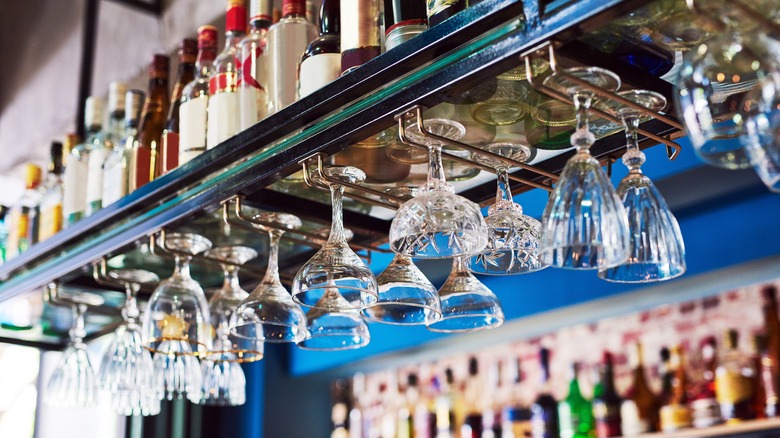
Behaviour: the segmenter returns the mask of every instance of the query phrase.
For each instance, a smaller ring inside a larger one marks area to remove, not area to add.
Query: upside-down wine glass
[[[212,243],[203,236],[190,233],[168,233],[163,246],[174,253],[175,269],[172,277],[161,282],[152,294],[145,311],[142,328],[145,347],[153,353],[155,373],[155,384],[159,397],[171,400],[185,397],[195,403],[201,402],[202,372],[197,358],[209,351],[212,339],[209,308],[203,289],[191,276],[189,263],[192,257],[210,248]]]
[[[582,269],[599,269],[618,265],[626,261],[629,247],[627,218],[625,210],[610,181],[597,160],[590,154],[589,149],[595,140],[588,127],[588,113],[594,93],[566,78],[570,75],[607,90],[616,91],[620,86],[620,78],[609,70],[593,67],[579,67],[564,70],[565,74],[556,73],[545,79],[544,85],[571,96],[575,105],[577,122],[575,131],[571,136],[571,144],[576,147],[576,153],[567,162],[546,206],[542,221],[542,251],[549,253],[551,265],[559,268]]]
[[[669,209],[663,197],[648,177],[642,173],[641,166],[645,161],[645,155],[639,148],[637,134],[640,121],[640,111],[612,101],[612,112],[622,120],[625,126],[627,141],[627,149],[621,161],[630,169],[628,175],[620,182],[617,192],[623,203],[628,215],[630,245],[628,260],[622,264],[600,270],[598,276],[606,281],[633,283],[641,283],[668,280],[682,275],[686,270],[684,242],[677,220]],[[666,105],[666,99],[660,94],[645,90],[631,90],[618,93],[624,98],[656,112],[662,110]]]
[[[246,299],[238,306],[231,323],[231,332],[236,337],[249,340],[260,340],[271,343],[298,343],[308,336],[306,328],[306,317],[299,304],[295,303],[290,294],[284,287],[279,279],[278,258],[280,240],[286,230],[293,231],[303,226],[298,217],[290,214],[274,212],[264,212],[254,217],[257,221],[271,224],[271,227],[255,225],[269,234],[269,249],[268,262],[265,275],[260,283]]]
[[[508,173],[509,168],[505,162],[489,156],[477,153],[473,157],[478,163],[495,168],[497,173],[497,185],[496,202],[489,208],[486,220],[488,232],[488,245],[483,251],[469,258],[467,262],[468,269],[473,273],[493,275],[511,275],[538,271],[549,266],[549,262],[540,251],[539,244],[541,225],[539,221],[524,214],[521,206],[513,201]],[[495,143],[484,147],[488,151],[504,157],[523,162],[527,161],[531,154],[529,147],[518,143]]]
[[[487,229],[478,205],[467,199],[454,193],[453,187],[445,181],[441,154],[442,144],[435,139],[423,134],[419,125],[421,118],[416,123],[405,128],[405,135],[413,142],[426,145],[429,149],[428,181],[421,187],[415,197],[404,203],[397,212],[392,222],[389,234],[390,248],[397,253],[419,258],[445,258],[476,253],[484,248],[487,243]],[[443,137],[456,140],[463,136],[465,129],[460,123],[445,119],[431,119],[424,122],[425,128]]]
[[[202,382],[202,404],[221,406],[236,406],[244,404],[246,399],[245,389],[246,379],[240,363],[256,361],[262,359],[264,351],[262,340],[232,339],[230,335],[230,321],[239,304],[250,295],[241,288],[238,275],[239,266],[258,256],[253,248],[241,246],[224,246],[211,249],[207,254],[211,258],[223,261],[222,267],[224,275],[223,286],[208,300],[213,330],[213,340],[212,349],[201,358]]]
[[[300,348],[308,350],[325,351],[335,351],[356,349],[367,345],[370,341],[370,333],[367,325],[358,310],[348,308],[349,304],[340,292],[338,288],[334,287],[326,287],[318,303],[306,313],[308,337],[298,344]]]
[[[160,411],[160,400],[156,391],[154,365],[151,353],[143,347],[143,335],[137,321],[140,313],[137,303],[136,296],[141,284],[158,282],[160,278],[155,274],[144,270],[132,269],[116,269],[108,272],[107,276],[115,281],[124,285],[126,294],[126,300],[121,312],[124,322],[116,329],[113,339],[104,353],[100,366],[98,376],[100,388],[107,391],[110,395],[113,407],[118,414],[127,416],[136,415],[157,415]]]
[[[771,77],[763,79],[755,89],[751,91],[745,99],[744,110],[744,120],[745,131],[741,137],[741,141],[754,169],[765,184],[771,191],[780,193],[780,73],[775,73]]]
[[[322,183],[329,185],[332,199],[332,221],[330,234],[326,243],[297,273],[293,281],[292,290],[293,300],[305,307],[321,308],[323,310],[359,310],[369,306],[377,301],[377,286],[375,277],[371,271],[354,251],[349,247],[344,233],[342,203],[344,192],[344,185],[327,181],[323,177]],[[333,180],[357,183],[365,181],[365,174],[358,168],[346,166],[342,167],[330,166],[321,171]],[[334,289],[344,300],[322,300],[322,297]]]
[[[495,294],[466,269],[463,257],[453,257],[453,265],[452,270],[446,281],[439,290],[442,312],[442,317],[427,326],[429,330],[437,332],[460,332],[494,328],[504,323],[504,315],[499,301]]]

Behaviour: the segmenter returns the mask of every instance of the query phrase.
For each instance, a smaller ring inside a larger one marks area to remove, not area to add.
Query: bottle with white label
[[[106,159],[103,168],[103,178],[102,203],[104,207],[114,203],[129,193],[129,161],[133,146],[137,136],[137,129],[141,110],[146,94],[140,90],[129,90],[125,96],[125,113],[124,128],[121,134],[113,138],[114,148]]]
[[[216,57],[217,43],[217,27],[209,25],[198,28],[198,53],[196,61],[196,74],[195,79],[185,86],[182,92],[181,103],[179,110],[179,165],[181,166],[206,150],[207,128],[207,107],[209,99],[209,81],[214,72],[214,61]]]
[[[381,54],[380,23],[382,19],[380,0],[343,0],[341,7],[341,41],[341,69],[344,74],[362,65]]]
[[[250,0],[250,31],[240,44],[241,76],[239,88],[240,114],[240,127],[242,131],[268,116],[268,97],[267,93],[268,81],[267,33],[271,24],[273,9],[273,0]]]
[[[96,137],[91,145],[88,161],[87,188],[87,194],[85,216],[89,216],[100,210],[103,205],[103,167],[106,160],[113,150],[115,142],[122,136],[125,112],[125,102],[126,84],[119,82],[111,82],[109,89],[109,118],[107,127],[100,135]]]
[[[274,113],[288,106],[298,100],[298,68],[301,56],[310,42],[317,38],[317,31],[315,26],[306,20],[306,7],[305,0],[283,0],[282,19],[268,30],[269,78],[269,113]]]
[[[63,214],[66,227],[72,225],[84,217],[86,211],[87,197],[87,182],[89,163],[89,155],[92,143],[101,141],[100,136],[102,125],[103,106],[101,101],[94,97],[89,97],[86,102],[85,113],[85,124],[86,140],[71,150],[66,159],[63,186],[64,193],[63,208]]]
[[[323,0],[320,12],[320,36],[308,45],[302,57],[299,72],[299,95],[301,99],[338,78],[341,73],[340,28],[340,0]]]
[[[239,115],[239,100],[237,91],[240,66],[240,61],[237,56],[239,44],[245,35],[246,21],[246,10],[243,0],[228,0],[228,7],[226,15],[226,46],[214,61],[215,71],[209,82],[209,93],[207,123],[207,148],[211,149],[239,132],[240,128]]]

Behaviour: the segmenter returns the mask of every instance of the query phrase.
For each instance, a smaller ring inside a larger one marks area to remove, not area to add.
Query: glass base
[[[609,248],[602,245],[573,245],[547,249],[544,252],[549,255],[551,266],[559,268],[568,269],[588,270],[601,269],[616,266],[626,261],[626,251],[622,248]]]
[[[607,281],[621,283],[641,283],[665,281],[678,277],[684,273],[686,269],[684,265],[649,263],[628,263],[604,270],[598,272],[598,277]]]
[[[465,332],[489,329],[496,328],[503,324],[504,320],[503,317],[498,317],[491,315],[464,315],[462,316],[455,316],[441,319],[427,327],[429,331],[446,333],[459,332]]]

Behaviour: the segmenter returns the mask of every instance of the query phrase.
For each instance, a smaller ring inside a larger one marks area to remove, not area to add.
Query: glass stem
[[[233,290],[240,289],[239,277],[238,276],[239,268],[234,266],[225,265],[223,269],[224,276],[223,287],[224,290]]]
[[[182,278],[190,278],[190,267],[189,265],[190,257],[182,256],[177,254],[174,259],[175,261],[175,265],[174,276]]]
[[[639,118],[635,116],[631,115],[632,116],[625,116],[623,119],[627,143],[627,147],[630,151],[632,149],[639,150],[638,137]]]
[[[513,198],[512,196],[509,178],[508,175],[508,167],[498,167],[497,170],[497,182],[496,205],[500,205],[509,202],[511,203]]]
[[[273,229],[269,229],[269,251],[267,269],[263,279],[261,283],[268,284],[276,284],[280,282],[279,278],[278,263],[279,243],[284,231]]]
[[[122,311],[122,315],[125,321],[129,323],[135,323],[135,319],[141,314],[137,306],[136,294],[139,288],[138,284],[129,283],[125,283],[126,300],[125,305]]]
[[[637,114],[630,114],[623,117],[623,122],[625,130],[627,142],[627,150],[622,159],[623,163],[628,167],[630,175],[641,175],[641,166],[645,160],[645,154],[640,150],[638,142],[638,128],[640,120]]]
[[[577,92],[573,94],[573,100],[576,111],[576,130],[571,136],[571,144],[576,147],[578,151],[588,150],[595,141],[595,138],[589,130],[588,123],[588,111],[591,105],[592,97],[591,93],[581,92]]]
[[[331,184],[330,187],[332,202],[332,224],[330,234],[328,239],[328,243],[341,244],[347,245],[346,237],[344,233],[343,218],[342,203],[343,199],[344,187],[337,184]]]
[[[73,307],[73,314],[74,322],[73,326],[69,332],[70,337],[72,344],[77,344],[81,343],[86,335],[85,326],[85,318],[86,306],[82,304],[78,304]]]
[[[439,190],[452,191],[445,179],[444,169],[441,152],[441,145],[437,144],[428,145],[429,151],[428,178],[426,183],[423,187],[425,191],[432,190]]]

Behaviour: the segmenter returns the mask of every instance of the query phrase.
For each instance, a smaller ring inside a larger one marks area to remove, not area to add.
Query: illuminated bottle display
[[[213,61],[216,57],[217,43],[217,29],[213,26],[201,26],[198,30],[198,55],[196,61],[196,78],[183,88],[179,113],[179,165],[182,165],[206,150],[207,134],[207,110],[209,98],[209,81],[214,71]]]
[[[716,370],[716,385],[717,399],[720,405],[721,416],[725,421],[733,423],[755,418],[757,414],[754,410],[755,382],[755,371],[751,362],[748,357],[738,350],[738,332],[733,329],[728,329],[723,337],[724,352],[721,356],[720,364]]]
[[[124,128],[120,136],[114,142],[114,148],[106,159],[103,168],[103,177],[102,202],[104,207],[117,201],[129,193],[129,164],[137,134],[138,125],[145,96],[144,92],[137,90],[129,90],[125,96],[125,112]]]
[[[104,131],[94,138],[89,147],[86,198],[86,205],[85,216],[90,216],[101,209],[103,205],[103,167],[108,157],[114,149],[114,142],[121,134],[125,113],[124,102],[127,85],[121,82],[111,82],[109,89],[109,98],[108,102],[109,120],[108,125]]]
[[[557,402],[551,394],[550,387],[550,351],[546,348],[541,348],[539,354],[539,358],[541,370],[541,385],[536,400],[531,407],[532,418],[531,416],[532,437],[537,438],[555,438],[559,436],[559,423]]]
[[[63,199],[62,176],[64,168],[64,152],[69,150],[74,145],[70,144],[66,146],[59,142],[52,142],[50,150],[50,161],[47,176],[43,188],[43,194],[40,203],[39,214],[40,216],[37,241],[43,241],[53,236],[63,228],[63,214],[62,205]]]
[[[380,28],[381,8],[379,0],[342,0],[340,17],[341,35],[340,41],[341,49],[341,69],[343,74],[362,65],[381,54]]]
[[[102,127],[103,105],[101,101],[93,97],[89,97],[86,102],[85,111],[85,132],[86,138],[84,142],[71,149],[65,161],[64,192],[63,213],[66,227],[73,224],[84,217],[86,211],[87,195],[88,157],[92,143],[100,141],[99,137]]]
[[[165,126],[165,120],[169,107],[168,85],[169,65],[170,61],[167,56],[158,54],[154,57],[149,69],[149,82],[147,94],[138,128],[138,138],[134,145],[130,165],[130,185],[129,189],[131,192],[151,181],[157,177],[157,162],[160,158],[160,148],[162,133]]]
[[[240,118],[240,129],[245,130],[267,116],[268,110],[268,95],[267,91],[269,78],[267,44],[267,36],[268,30],[271,25],[273,4],[272,0],[250,0],[250,30],[247,36],[240,42],[241,80],[239,86]]]
[[[299,93],[301,99],[338,78],[341,73],[340,32],[340,0],[323,0],[320,15],[320,36],[308,45],[302,57],[299,72]]]
[[[641,344],[636,343],[631,357],[633,372],[633,382],[622,404],[620,413],[622,425],[622,436],[632,436],[655,431],[659,425],[658,413],[660,406],[657,398],[650,388],[646,378],[643,357],[643,350]]]
[[[171,99],[166,125],[162,135],[161,154],[157,171],[159,175],[165,174],[178,166],[179,158],[180,107],[183,88],[194,79],[195,71],[195,64],[197,52],[197,41],[192,39],[184,39],[180,45],[178,54],[179,58],[179,62],[177,75]]]

